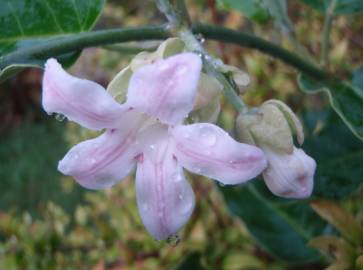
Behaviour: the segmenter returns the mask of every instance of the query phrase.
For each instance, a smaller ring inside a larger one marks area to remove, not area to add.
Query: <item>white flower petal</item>
[[[182,122],[185,117],[192,109],[196,94],[197,87],[201,69],[201,60],[196,54],[190,53],[183,53],[168,58],[164,60],[160,60],[155,63],[141,67],[133,74],[129,83],[129,87],[127,97],[127,104],[136,109],[158,118],[164,123],[174,125]]]
[[[108,130],[99,137],[82,142],[72,148],[59,163],[58,170],[66,175],[73,176],[79,184],[87,188],[93,189],[106,188],[111,186],[121,180],[131,172],[136,162],[135,158],[140,152],[139,148],[136,144],[136,136],[142,116],[132,112],[127,113],[128,120],[124,119],[128,124],[118,129],[112,129]]]
[[[143,155],[138,161],[136,177],[136,193],[138,206],[142,221],[149,233],[157,240],[163,240],[175,234],[189,219],[193,211],[195,202],[193,190],[185,178],[182,169],[177,163],[172,154],[173,150],[173,145],[164,140],[166,133],[160,131],[159,135],[161,139],[146,150]],[[152,136],[159,136],[154,132]]]
[[[54,113],[59,113],[87,128],[97,130],[105,128],[115,128],[119,123],[120,116],[127,108],[117,103],[105,90],[102,86],[94,82],[74,77],[68,74],[55,59],[49,59],[45,65],[45,70],[43,80],[42,102],[44,110],[49,114]]]
[[[195,173],[207,176],[211,178],[215,179],[224,184],[236,184],[244,182],[253,178],[260,174],[266,166],[266,160],[262,151],[258,147],[240,143],[231,138],[227,133],[220,128],[212,124],[195,124],[186,126],[178,126],[169,130],[174,138],[176,146],[175,155],[182,166]]]

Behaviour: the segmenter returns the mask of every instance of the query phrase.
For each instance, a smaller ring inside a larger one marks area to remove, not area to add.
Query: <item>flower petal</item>
[[[282,154],[273,152],[267,148],[263,148],[264,151],[269,163],[268,168],[262,173],[266,184],[273,194],[288,198],[303,198],[308,197],[312,194],[314,180],[313,180],[316,167],[316,162],[301,149],[294,148],[293,153],[291,154]]]
[[[94,82],[74,77],[70,75],[62,69],[61,65],[54,59],[49,59],[45,65],[45,71],[43,81],[43,91],[42,102],[44,110],[49,114],[54,113],[62,114],[71,120],[76,122],[90,129],[114,128],[118,125],[120,115],[126,110],[126,106],[122,106],[115,101],[105,90],[102,86]]]
[[[212,124],[205,124],[196,124],[185,126],[178,126],[170,130],[171,133],[175,140],[176,146],[175,155],[182,166],[195,173],[207,176],[215,179],[224,184],[236,184],[244,182],[257,176],[266,166],[266,161],[263,153],[258,147],[240,143],[234,140],[224,131],[220,128]]]
[[[130,173],[136,162],[135,157],[140,153],[139,148],[136,143],[136,135],[139,126],[142,121],[142,116],[128,113],[128,121],[124,119],[128,124],[119,129],[114,129],[108,130],[100,136],[94,139],[84,141],[73,147],[58,164],[58,170],[66,175],[73,176],[79,184],[87,188],[93,189],[106,188],[112,186]]]
[[[138,161],[136,177],[136,191],[138,207],[143,224],[151,235],[158,240],[163,240],[173,235],[187,222],[191,215],[194,208],[195,202],[193,190],[185,178],[181,167],[177,163],[172,154],[173,146],[166,141],[161,141],[145,151],[143,156]]]
[[[168,58],[164,60],[160,60],[155,63],[141,67],[132,75],[127,96],[127,104],[136,109],[159,118],[161,122],[168,124],[174,125],[181,122],[192,109],[196,94],[197,87],[201,69],[201,60],[196,54],[190,53],[183,53]]]

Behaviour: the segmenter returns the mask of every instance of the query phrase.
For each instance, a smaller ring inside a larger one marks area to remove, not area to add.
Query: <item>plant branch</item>
[[[334,18],[334,14],[337,2],[337,0],[332,0],[330,3],[325,16],[323,30],[321,42],[321,63],[322,67],[327,68],[328,68],[329,64],[329,47],[330,35],[333,22]]]
[[[99,46],[131,41],[162,40],[168,38],[170,35],[166,26],[145,26],[143,27],[135,27],[116,29],[101,30],[97,31],[76,34],[72,34],[56,38],[43,43],[22,49],[17,50],[13,52],[0,57],[0,69],[3,69],[8,66],[14,64],[20,64],[33,63],[33,61],[40,58],[44,59],[71,52],[81,50],[88,47]]]
[[[298,70],[304,73],[310,77],[320,80],[331,79],[333,75],[321,69],[312,63],[285,49],[281,47],[270,42],[260,38],[253,35],[219,26],[202,24],[193,25],[193,32],[202,34],[205,38],[234,44],[245,47],[258,50],[263,53],[271,56],[275,58],[279,59],[289,65],[293,66]]]
[[[156,0],[160,5],[168,8],[164,8],[169,13],[164,15],[168,18],[170,23],[176,22],[174,29],[173,29],[176,33],[184,42],[189,50],[198,54],[202,57],[203,62],[203,66],[206,72],[213,77],[215,77],[223,86],[224,95],[225,95],[227,99],[238,112],[246,112],[248,109],[247,105],[242,101],[241,97],[237,94],[238,90],[236,91],[234,88],[226,78],[224,74],[219,71],[214,59],[205,51],[201,43],[197,39],[194,35],[189,27],[190,23],[190,19],[184,0],[177,0],[176,9],[171,5],[170,0]],[[182,8],[182,11],[177,10]]]
[[[168,38],[170,34],[166,26],[147,26],[143,27],[136,27],[95,31],[85,33],[68,35],[50,40],[45,44],[36,45],[15,51],[0,57],[0,70],[12,64],[24,64],[40,57],[47,58],[83,49],[88,47],[99,46],[124,42],[134,41],[155,40],[160,40]],[[258,50],[263,53],[278,59],[294,67],[298,70],[315,79],[319,80],[324,79],[330,79],[334,76],[329,73],[289,51],[256,36],[233,30],[220,26],[197,24],[192,27],[194,34],[202,34],[205,38],[235,44],[240,46]]]

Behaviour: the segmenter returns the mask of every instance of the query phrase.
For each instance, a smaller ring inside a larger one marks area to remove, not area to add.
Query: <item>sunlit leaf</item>
[[[323,218],[336,228],[344,237],[354,243],[361,243],[363,239],[363,229],[351,214],[343,209],[335,203],[331,201],[325,201],[319,200],[311,203],[312,208]]]
[[[298,82],[300,87],[304,92],[309,93],[325,92],[329,97],[330,103],[332,107],[335,111],[342,119],[345,123],[357,137],[363,140],[363,90],[347,82],[334,82],[328,83],[315,81],[304,75],[300,74],[298,78]]]

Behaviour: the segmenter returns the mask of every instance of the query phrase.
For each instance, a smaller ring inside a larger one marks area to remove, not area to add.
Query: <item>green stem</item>
[[[112,44],[103,46],[104,49],[111,51],[119,52],[121,54],[132,54],[134,55],[144,51],[151,52],[157,50],[158,46],[161,43],[157,41],[153,41],[155,42],[144,44],[126,44],[128,45],[120,44]]]
[[[319,80],[331,79],[333,75],[321,69],[312,63],[307,61],[295,54],[283,48],[268,41],[262,39],[253,35],[234,30],[219,26],[201,24],[197,24],[193,26],[193,32],[202,34],[205,38],[219,41],[228,43],[232,43],[240,46],[258,50],[263,53],[271,56],[278,59],[294,67],[300,71],[313,78]]]
[[[88,47],[99,46],[132,41],[157,40],[162,40],[168,38],[170,35],[166,27],[167,26],[147,26],[143,27],[134,27],[118,29],[101,30],[97,31],[76,34],[72,34],[54,39],[42,44],[18,50],[0,57],[0,70],[12,64],[22,64],[33,63],[38,59],[44,59],[71,52],[81,50]]]
[[[238,113],[244,113],[248,111],[248,108],[239,95],[238,95],[233,87],[223,74],[220,72],[218,70],[209,59],[204,59],[204,65],[203,65],[207,73],[213,77],[215,77],[223,86],[224,95]]]
[[[331,30],[334,18],[334,14],[336,5],[337,4],[337,0],[332,0],[328,8],[325,16],[323,30],[321,42],[321,63],[322,67],[327,68],[328,68],[329,64],[329,43]]]
[[[191,24],[189,15],[184,0],[176,0],[176,9],[171,5],[170,0],[156,0],[160,6],[160,2],[164,4],[161,5],[168,7],[169,16],[166,14],[170,23],[176,22],[175,31],[178,36],[185,42],[186,46],[189,50],[199,54],[202,58],[203,62],[203,66],[206,72],[210,75],[218,80],[223,86],[224,95],[234,108],[240,113],[248,111],[248,107],[237,93],[237,92],[231,84],[226,78],[224,74],[219,71],[217,66],[215,66],[213,59],[204,49],[201,43],[197,39],[192,32],[190,28]],[[169,18],[171,16],[173,18]]]
[[[147,40],[160,40],[168,38],[171,35],[165,26],[146,26],[144,27],[139,27],[104,30],[100,30],[86,33],[76,34],[72,34],[49,41],[45,44],[37,45],[18,50],[0,57],[0,70],[12,64],[24,64],[31,63],[40,58],[44,59],[94,46],[100,46],[124,42]],[[192,29],[195,34],[202,34],[205,38],[235,44],[241,46],[259,50],[263,53],[279,59],[311,77],[318,80],[323,79],[328,79],[335,76],[319,68],[296,55],[272,43],[252,35],[222,27],[218,26],[197,24]]]

